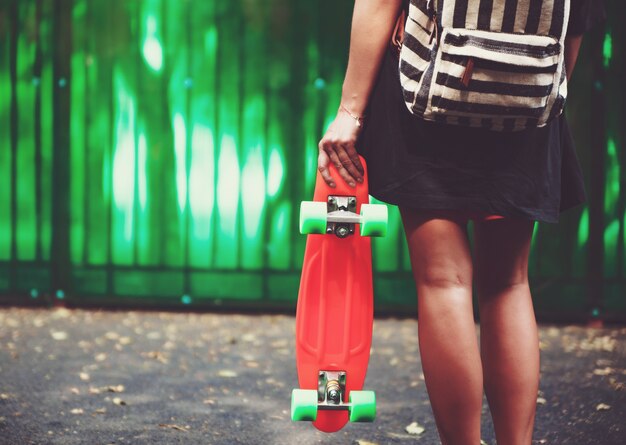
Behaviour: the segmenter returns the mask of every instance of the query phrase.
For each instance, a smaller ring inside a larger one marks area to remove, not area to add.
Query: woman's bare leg
[[[472,262],[464,223],[446,219],[436,219],[426,214],[412,210],[401,209],[418,295],[418,326],[420,351],[426,384],[439,432],[443,445],[476,445],[480,443],[480,420],[483,390],[482,385],[483,378],[472,307]]]
[[[491,411],[498,443],[509,445],[531,445],[539,378],[539,345],[537,329],[528,281],[528,259],[534,221],[504,219],[504,220],[475,222],[475,242],[474,277],[480,307],[481,345],[485,390]]]

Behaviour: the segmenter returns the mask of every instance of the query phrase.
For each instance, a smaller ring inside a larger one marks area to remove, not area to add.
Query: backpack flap
[[[488,118],[490,128],[497,130],[518,130],[531,126],[544,126],[551,114],[548,108],[554,102],[560,90],[553,85],[558,85],[559,65],[561,51],[559,41],[551,36],[524,35],[452,28],[444,29],[434,67],[433,80],[430,90],[430,109],[423,114],[426,119],[437,120],[437,115],[469,119],[472,126],[485,126]]]

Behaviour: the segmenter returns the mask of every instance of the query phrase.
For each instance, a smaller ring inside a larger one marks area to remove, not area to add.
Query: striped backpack
[[[405,103],[412,113],[427,120],[451,124],[485,128],[496,131],[518,131],[528,128],[545,126],[550,120],[562,112],[567,92],[563,50],[569,15],[570,0],[410,0],[409,9],[399,61],[400,78]]]

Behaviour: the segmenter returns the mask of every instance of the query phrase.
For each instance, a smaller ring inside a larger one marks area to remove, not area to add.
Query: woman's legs
[[[427,389],[443,445],[476,445],[480,443],[480,420],[483,390],[482,386],[483,380],[479,351],[476,338],[472,306],[472,262],[464,222],[447,219],[436,219],[431,215],[406,209],[401,209],[418,294],[419,336],[420,351]]]
[[[531,444],[539,379],[539,342],[528,280],[527,269],[531,238],[534,225],[534,221],[504,219],[495,221],[476,221],[474,235],[475,246],[474,277],[479,302],[481,335],[481,350],[485,390],[491,411],[498,443],[509,445],[527,445]]]

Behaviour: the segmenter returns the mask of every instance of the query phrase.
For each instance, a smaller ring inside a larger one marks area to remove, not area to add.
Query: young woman
[[[510,133],[505,133],[427,122],[408,113],[400,88],[397,50],[389,45],[403,0],[355,0],[349,59],[338,113],[319,144],[319,171],[331,186],[342,179],[352,185],[363,180],[358,151],[368,160],[371,195],[400,208],[409,248],[418,297],[418,318],[420,351],[427,389],[443,445],[478,445],[480,441],[480,422],[483,388],[488,398],[498,443],[509,445],[531,444],[539,379],[539,343],[527,272],[528,258],[535,221],[556,222],[561,211],[584,202],[585,196],[581,173],[564,116],[554,120],[545,127]],[[597,0],[572,0],[565,57],[567,76],[571,76],[583,34],[604,12]],[[472,287],[477,290],[481,331],[479,348],[475,333],[472,303]],[[467,222],[474,221],[474,244],[473,260],[467,235]],[[327,167],[330,161],[338,167],[341,178],[330,177]]]

